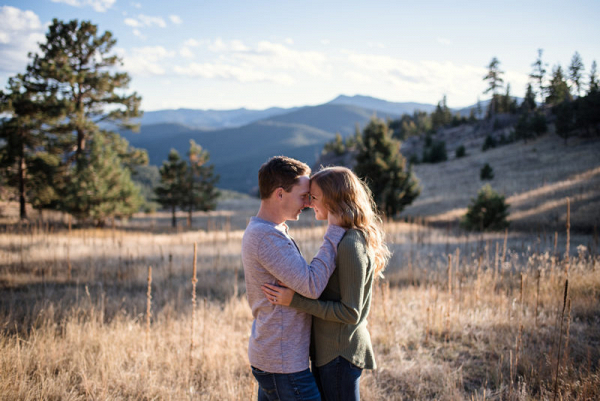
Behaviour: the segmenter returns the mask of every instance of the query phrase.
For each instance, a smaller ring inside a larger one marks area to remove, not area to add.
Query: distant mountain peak
[[[362,95],[359,94],[351,96],[341,94],[326,104],[343,105],[348,105],[357,106],[375,112],[389,113],[397,115],[401,115],[405,113],[410,114],[417,110],[429,112],[433,111],[435,109],[435,105],[412,102],[404,102],[400,103],[396,102],[392,102],[370,96]]]

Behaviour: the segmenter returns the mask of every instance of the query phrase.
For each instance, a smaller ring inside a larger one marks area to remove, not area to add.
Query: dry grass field
[[[252,400],[257,396],[246,353],[252,318],[246,301],[239,244],[247,219],[257,211],[257,200],[223,203],[216,212],[196,214],[193,229],[169,230],[170,214],[142,215],[103,230],[39,224],[24,226],[6,224],[0,233],[0,400],[155,400]],[[600,395],[600,262],[597,236],[573,233],[567,242],[566,230],[531,232],[492,233],[468,235],[452,226],[436,228],[429,224],[388,222],[385,229],[394,254],[384,280],[378,282],[369,323],[379,368],[364,373],[360,389],[364,400],[461,400],[598,399]],[[315,254],[325,229],[314,221],[311,210],[290,228],[306,256]],[[197,282],[193,283],[194,243],[197,243]]]

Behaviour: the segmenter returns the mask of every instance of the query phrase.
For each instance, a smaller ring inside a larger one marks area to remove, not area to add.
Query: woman
[[[313,361],[315,374],[322,396],[326,400],[359,400],[359,381],[363,369],[374,369],[376,365],[369,333],[367,329],[367,318],[371,305],[373,281],[384,268],[390,256],[390,252],[384,242],[384,234],[370,190],[352,171],[344,167],[331,167],[320,170],[312,177],[310,185],[311,205],[318,220],[327,220],[329,214],[335,215],[339,220],[341,226],[348,229],[338,246],[336,268],[319,300],[306,298],[287,288],[266,284],[261,288],[271,303],[293,307],[313,315],[312,331],[314,350]]]

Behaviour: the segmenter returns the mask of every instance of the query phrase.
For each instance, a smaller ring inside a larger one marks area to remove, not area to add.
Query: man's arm
[[[309,265],[304,259],[290,239],[282,233],[274,231],[270,232],[263,237],[259,246],[258,253],[261,263],[272,275],[298,293],[309,298],[318,298],[326,286],[329,278],[335,269],[335,261],[338,244],[345,232],[344,228],[334,225],[329,225],[324,237],[324,241],[317,254]]]

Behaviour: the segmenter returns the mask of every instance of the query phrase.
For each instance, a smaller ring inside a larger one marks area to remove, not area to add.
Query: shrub
[[[461,145],[455,150],[455,154],[456,158],[461,158],[466,156],[466,150],[464,146],[465,145]]]
[[[487,162],[481,169],[480,172],[480,178],[482,181],[485,180],[491,180],[494,178],[494,174],[493,169]]]
[[[467,212],[461,221],[461,225],[468,230],[501,230],[509,226],[507,219],[509,214],[508,211],[509,205],[506,204],[505,197],[495,192],[489,184],[485,184],[479,191],[476,199],[471,199]]]
[[[497,146],[497,142],[496,141],[492,136],[488,134],[485,139],[484,143],[482,147],[482,151],[485,151],[491,148],[495,148]]]
[[[423,152],[422,163],[435,163],[442,162],[447,160],[446,144],[445,141],[434,141],[430,147],[424,147]]]

